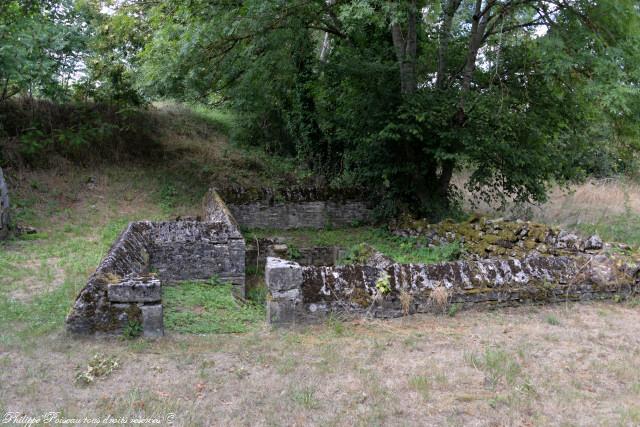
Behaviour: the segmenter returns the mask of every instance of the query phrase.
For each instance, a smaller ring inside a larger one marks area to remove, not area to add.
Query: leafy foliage
[[[588,173],[608,173],[632,167],[638,142],[637,126],[632,126],[639,113],[638,81],[639,11],[635,1],[579,0],[574,2],[446,0],[439,2],[365,0],[292,2],[269,1],[221,2],[192,1],[187,3],[166,0],[150,11],[150,38],[141,55],[144,87],[151,94],[227,102],[239,115],[239,130],[234,136],[237,140],[265,147],[268,151],[295,155],[318,173],[318,179],[337,185],[367,185],[382,214],[389,215],[403,209],[440,217],[451,208],[456,192],[450,183],[453,171],[463,168],[473,172],[467,185],[486,200],[507,197],[522,201],[544,201],[549,182],[567,182],[583,178]]]

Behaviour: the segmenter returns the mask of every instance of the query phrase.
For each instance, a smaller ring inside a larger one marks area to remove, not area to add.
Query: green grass
[[[516,359],[514,355],[500,348],[487,348],[483,354],[469,353],[464,356],[466,362],[473,367],[485,373],[485,382],[490,388],[494,388],[504,380],[508,385],[513,385],[520,376],[522,372],[522,368]]]
[[[594,234],[598,234],[604,241],[625,243],[635,247],[637,247],[640,241],[640,215],[629,212],[628,213],[604,218],[599,222],[595,224],[575,224],[570,226],[586,236]]]
[[[172,286],[165,287],[163,292],[164,322],[167,331],[196,334],[225,333],[241,333],[249,331],[265,321],[265,310],[263,306],[250,300],[244,303],[239,302],[233,297],[230,285],[222,284],[217,280],[213,279],[207,282],[185,282]]]
[[[8,344],[24,342],[62,328],[65,317],[77,294],[86,282],[89,272],[95,268],[127,221],[118,220],[110,222],[101,230],[99,240],[88,239],[89,226],[81,227],[76,232],[54,231],[44,236],[33,235],[11,240],[0,245],[0,316],[0,324],[5,325],[0,333],[0,343]],[[12,298],[14,293],[24,293],[33,295],[24,300]],[[28,286],[33,286],[35,290],[28,291]],[[56,287],[52,285],[54,281],[60,282]]]
[[[339,246],[348,250],[347,256],[344,261],[348,263],[358,258],[356,253],[360,244],[365,243],[371,246],[400,263],[432,263],[453,260],[459,257],[462,247],[458,242],[429,248],[425,238],[421,237],[416,238],[396,236],[384,228],[367,226],[349,228],[317,230],[315,229],[280,230],[259,229],[245,230],[243,233],[247,242],[259,238],[278,236],[284,237],[287,243],[296,247],[329,246]]]
[[[559,319],[555,316],[554,315],[550,315],[546,317],[546,321],[549,325],[556,326],[560,325],[561,323]]]
[[[425,400],[429,399],[431,388],[431,380],[426,376],[422,375],[418,375],[410,378],[409,384],[411,388],[420,394]]]
[[[315,390],[309,386],[304,388],[296,389],[292,391],[291,395],[291,399],[297,404],[301,406],[306,409],[314,409],[318,407],[318,401],[315,395]]]

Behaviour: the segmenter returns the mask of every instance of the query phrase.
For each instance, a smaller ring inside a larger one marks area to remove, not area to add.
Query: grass
[[[232,295],[231,285],[222,284],[219,280],[213,279],[207,282],[185,282],[172,286],[165,287],[163,292],[164,321],[166,330],[174,332],[196,334],[227,333],[245,333],[256,328],[264,322],[265,314],[264,306],[257,304],[250,300],[245,303],[238,302]]]
[[[522,371],[521,367],[514,355],[501,348],[493,348],[489,347],[481,354],[471,353],[464,355],[468,364],[481,371],[485,374],[485,382],[489,388],[496,388],[500,383],[504,382],[508,385],[513,385],[520,376]]]
[[[314,409],[318,407],[318,403],[317,399],[315,395],[316,394],[315,390],[311,387],[304,387],[302,388],[294,389],[291,394],[291,399],[298,405],[306,409]]]
[[[637,247],[640,241],[640,214],[636,214],[629,212],[628,213],[616,215],[598,221],[594,223],[571,224],[571,227],[577,230],[584,235],[598,234],[604,241],[625,243]]]
[[[350,263],[359,260],[358,253],[361,244],[365,243],[400,263],[432,263],[453,260],[458,258],[462,249],[462,245],[456,242],[444,245],[429,247],[425,237],[416,238],[396,236],[384,228],[371,226],[361,226],[352,228],[334,229],[309,229],[279,230],[259,229],[245,230],[243,233],[247,241],[263,238],[276,236],[283,237],[287,243],[297,247],[324,246],[337,246],[347,249],[347,254],[341,262]]]
[[[550,325],[555,326],[559,326],[561,323],[559,319],[555,316],[554,315],[550,315],[546,317],[546,322]]]
[[[429,377],[422,375],[418,375],[412,377],[409,382],[410,387],[414,390],[426,400],[428,400],[430,395],[431,387],[431,381]]]

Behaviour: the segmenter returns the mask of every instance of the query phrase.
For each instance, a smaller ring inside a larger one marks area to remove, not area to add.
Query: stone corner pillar
[[[294,262],[272,257],[268,257],[266,261],[265,272],[265,280],[268,291],[267,310],[267,322],[272,325],[277,326],[296,323],[296,313],[297,309],[302,303],[302,299],[301,286],[303,282],[303,267],[299,264]]]

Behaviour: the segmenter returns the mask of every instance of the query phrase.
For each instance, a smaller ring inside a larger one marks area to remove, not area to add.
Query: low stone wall
[[[267,305],[268,321],[273,324],[303,323],[323,319],[330,313],[346,316],[396,317],[408,314],[441,310],[449,304],[459,304],[461,308],[476,306],[494,306],[610,298],[616,295],[623,297],[640,290],[637,265],[621,264],[619,260],[602,255],[558,256],[543,256],[536,254],[523,259],[460,261],[427,265],[393,263],[383,268],[364,265],[353,265],[330,267],[302,266],[295,262],[269,257],[265,271],[265,279],[270,295]]]
[[[246,267],[256,271],[260,271],[264,270],[267,257],[273,257],[294,260],[302,265],[329,266],[335,265],[337,261],[344,252],[344,250],[336,246],[298,247],[289,245],[284,241],[278,238],[260,238],[246,241],[246,252],[245,261]]]
[[[163,335],[162,286],[184,280],[206,280],[215,275],[232,284],[235,295],[244,297],[245,274],[245,250],[244,241],[233,218],[228,216],[226,207],[214,191],[206,203],[205,217],[211,221],[184,220],[160,222],[141,221],[130,223],[111,248],[77,298],[66,320],[66,327],[69,332],[80,334],[120,334],[130,322],[141,324],[144,336],[155,337]]]
[[[3,173],[2,168],[0,168],[0,240],[4,239],[8,236],[9,232],[10,219],[9,214],[9,201],[8,190],[6,182]]]
[[[362,193],[354,190],[333,190],[318,188],[294,188],[287,191],[277,191],[264,189],[227,189],[220,191],[230,211],[240,226],[247,228],[285,229],[306,228],[344,227],[362,223],[369,223],[372,219],[372,211],[362,197]]]
[[[234,285],[234,290],[239,296],[244,296],[245,247],[243,238],[237,229],[232,228],[223,222],[172,221],[155,223],[148,231],[149,242],[147,247],[151,264],[161,280],[166,283],[188,280],[206,280],[216,275],[221,279]]]

